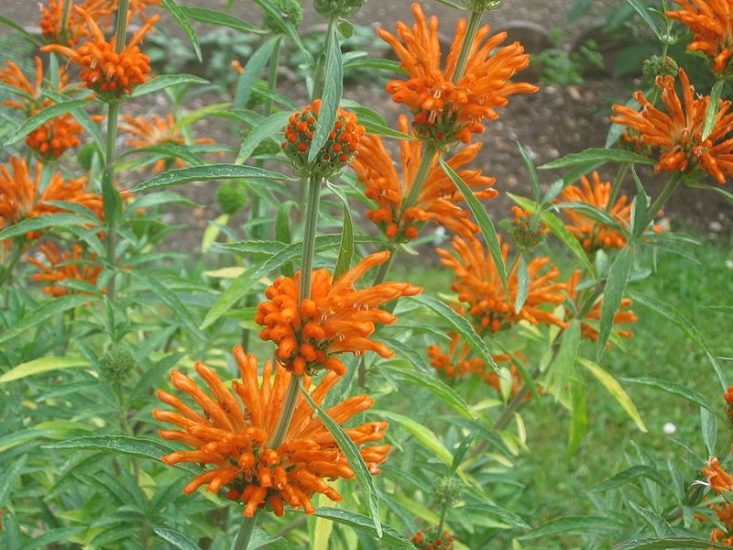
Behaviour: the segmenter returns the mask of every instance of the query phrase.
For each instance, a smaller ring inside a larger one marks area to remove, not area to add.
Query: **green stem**
[[[282,40],[281,36],[276,39],[269,65],[268,82],[268,90],[273,91],[277,88],[277,77]],[[265,99],[264,108],[264,116],[267,117],[272,113],[272,108],[273,102],[272,97],[268,95]]]
[[[514,396],[500,416],[494,424],[494,429],[499,430],[504,429],[512,419],[515,412],[526,402],[526,398],[529,394],[531,390],[527,384],[524,384]]]
[[[303,247],[302,249],[299,297],[300,301],[310,296],[311,286],[311,276],[313,265],[315,249],[315,241],[318,223],[319,213],[320,191],[322,178],[318,175],[311,175],[308,181],[308,188],[306,201],[305,218],[305,225],[303,237]]]
[[[106,248],[108,261],[113,274],[109,281],[108,295],[111,301],[115,299],[115,268],[116,260],[115,255],[118,205],[119,199],[115,185],[115,170],[114,165],[115,161],[117,129],[120,102],[114,101],[108,104],[108,118],[105,159],[105,171],[102,179],[104,210],[107,221]]]
[[[475,38],[475,36],[480,26],[483,10],[476,10],[472,12],[468,25],[465,37],[461,48],[453,75],[452,80],[453,83],[457,83],[462,77],[465,71],[467,65],[469,54]]]
[[[129,7],[129,0],[119,0],[118,8],[116,13],[115,22],[115,49],[116,53],[120,53],[125,48],[126,42],[127,20],[127,15]]]
[[[247,550],[248,546],[256,525],[258,517],[257,512],[250,518],[243,515],[240,527],[232,550]]]
[[[441,514],[440,520],[437,528],[436,535],[436,539],[442,538],[442,535],[446,517],[447,517],[447,513],[450,502],[446,501],[443,505],[443,508]]]
[[[414,205],[417,200],[433,164],[433,161],[437,152],[435,145],[429,142],[425,142],[423,146],[422,157],[413,181],[408,195],[403,202],[401,215],[404,215],[405,211]]]
[[[652,222],[658,213],[664,206],[682,180],[681,174],[677,171],[670,179],[662,190],[658,197],[654,200],[649,209],[648,216],[645,226]]]
[[[617,198],[620,191],[620,188],[625,178],[629,168],[629,164],[623,164],[620,168],[614,180],[610,197],[608,203],[606,207],[606,211],[610,213],[615,203]]]
[[[268,448],[275,449],[281,445],[284,440],[293,417],[299,394],[301,383],[301,376],[292,375],[286,393],[285,400],[276,429],[271,439],[267,444]]]
[[[64,0],[63,6],[62,17],[60,27],[60,36],[65,37],[67,34],[67,28],[70,15],[73,4],[73,0]]]
[[[11,279],[12,273],[20,258],[22,253],[22,237],[18,237],[13,240],[14,252],[8,265],[5,269],[0,276],[0,287],[4,285],[4,284]]]

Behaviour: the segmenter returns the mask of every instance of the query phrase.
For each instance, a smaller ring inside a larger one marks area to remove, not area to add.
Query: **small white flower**
[[[670,422],[668,422],[664,424],[663,428],[663,432],[668,435],[671,435],[675,433],[677,429],[676,425]]]

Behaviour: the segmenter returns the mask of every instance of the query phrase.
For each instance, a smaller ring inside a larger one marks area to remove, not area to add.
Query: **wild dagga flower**
[[[170,114],[165,117],[160,117],[156,115],[133,117],[129,115],[122,115],[122,122],[119,127],[121,132],[129,135],[126,141],[128,146],[136,148],[170,144],[185,144],[186,140],[181,129],[176,126],[176,120]],[[177,167],[182,168],[187,164],[180,156],[172,159],[159,159],[152,166],[153,172],[159,172],[165,169],[170,163],[174,163]],[[199,144],[213,143],[212,138],[198,138],[193,141]]]
[[[367,216],[378,225],[390,239],[413,239],[417,237],[421,226],[428,220],[441,225],[450,230],[467,237],[478,231],[479,227],[471,221],[468,213],[455,204],[465,199],[438,164],[437,154],[432,162],[430,171],[413,205],[404,204],[409,195],[425,150],[421,141],[400,140],[400,173],[396,170],[391,156],[379,136],[368,134],[362,138],[359,148],[359,155],[351,164],[360,183],[366,187],[365,194],[377,203],[378,208],[367,211]],[[479,199],[494,198],[498,193],[491,187],[496,179],[482,175],[479,170],[459,169],[473,160],[481,148],[481,144],[475,144],[464,148],[448,160],[449,164],[475,192]],[[410,133],[406,116],[400,116],[397,123],[401,132]]]
[[[509,296],[504,289],[492,257],[484,248],[480,241],[474,238],[465,240],[460,237],[454,237],[452,244],[457,256],[444,249],[436,249],[443,264],[455,272],[456,280],[451,287],[457,293],[460,301],[466,303],[478,329],[497,332],[523,320],[532,324],[545,323],[562,327],[566,324],[551,312],[542,309],[543,306],[555,306],[564,302],[567,284],[556,280],[560,273],[548,257],[539,257],[529,261],[527,299],[519,312],[515,312],[515,302],[519,288],[517,268],[516,264],[508,274]],[[500,247],[505,262],[509,252],[509,245],[505,243]]]
[[[710,540],[716,542],[733,546],[733,504],[726,502],[719,504],[711,504],[710,508],[715,512],[718,519],[723,526],[725,530],[716,528],[710,533]],[[708,480],[712,491],[717,495],[726,495],[733,492],[733,476],[723,469],[716,457],[711,457],[703,471]],[[730,498],[731,494],[726,497]]]
[[[674,77],[657,77],[657,84],[662,90],[661,98],[666,109],[666,113],[652,105],[641,91],[634,92],[634,97],[642,108],[638,112],[628,106],[614,105],[611,120],[630,129],[623,138],[633,146],[652,149],[658,148],[661,153],[655,171],[680,172],[687,173],[700,169],[715,177],[719,184],[726,184],[726,178],[733,175],[733,140],[729,136],[733,126],[733,112],[729,112],[732,102],[720,99],[711,134],[703,139],[703,130],[710,97],[696,97],[694,88],[684,70],[680,70],[679,74],[682,91],[682,100],[677,96]]]
[[[115,36],[108,41],[100,28],[91,16],[81,8],[75,7],[76,11],[83,16],[90,32],[90,36],[79,45],[72,48],[58,44],[53,44],[42,47],[41,51],[58,53],[66,56],[81,69],[79,74],[86,87],[96,91],[103,99],[115,99],[131,92],[135,87],[146,82],[150,73],[150,58],[140,51],[139,44],[158,19],[157,15],[150,17],[119,53],[115,51]]]
[[[454,543],[455,539],[449,535],[448,531],[443,531],[442,536],[441,534],[433,535],[429,534],[422,530],[420,530],[410,539],[416,548],[423,550],[452,550],[454,547]]]
[[[438,19],[434,16],[427,21],[420,5],[416,3],[411,6],[416,22],[411,28],[400,21],[397,25],[397,37],[381,28],[378,35],[392,46],[408,76],[408,80],[391,80],[386,87],[395,103],[402,103],[411,108],[414,114],[413,124],[419,136],[433,140],[440,144],[451,143],[457,139],[469,143],[473,134],[484,131],[483,121],[500,118],[494,108],[506,105],[508,96],[519,93],[535,93],[539,88],[527,83],[514,83],[510,81],[516,72],[529,66],[529,58],[519,41],[500,48],[507,36],[504,32],[489,37],[490,29],[488,25],[479,29],[471,45],[464,73],[453,83],[460,50],[466,37],[467,29],[466,19],[459,20],[453,43],[443,63],[438,33]]]
[[[631,219],[631,206],[626,195],[620,195],[612,206],[610,205],[612,189],[612,183],[602,181],[598,172],[594,171],[592,175],[592,182],[583,175],[580,180],[580,186],[570,185],[565,188],[560,195],[561,202],[575,202],[589,205],[605,212],[622,227],[628,227]],[[566,208],[562,210],[569,223],[565,226],[581,243],[584,249],[588,251],[594,251],[598,249],[623,248],[626,242],[624,234],[615,228],[599,222],[583,211],[571,208]]]
[[[195,368],[208,387],[208,391],[179,371],[172,371],[172,384],[180,391],[189,395],[202,411],[198,412],[177,397],[161,390],[156,393],[162,402],[173,407],[174,411],[153,410],[153,416],[160,421],[173,424],[180,429],[160,431],[163,438],[180,442],[193,449],[174,452],[161,458],[167,465],[188,462],[210,467],[191,481],[183,490],[187,495],[204,484],[211,493],[226,489],[228,498],[244,503],[243,515],[252,517],[259,508],[269,504],[276,515],[283,516],[285,503],[313,514],[314,508],[310,500],[313,494],[322,493],[335,502],[342,498],[325,480],[354,478],[354,474],[339,447],[320,419],[314,418],[314,411],[303,396],[299,395],[294,415],[283,441],[275,449],[268,446],[277,426],[291,374],[284,369],[267,362],[264,367],[262,382],[258,383],[256,358],[238,346],[233,349],[242,379],[232,382],[233,391],[228,389],[213,370],[198,362]],[[368,445],[383,439],[388,424],[384,422],[370,422],[344,431],[360,449],[360,453],[372,474],[377,474],[390,449],[390,445]],[[327,414],[341,426],[354,416],[371,408],[374,399],[359,394],[327,409]],[[302,381],[315,402],[321,404],[339,377],[331,372],[325,375],[314,389],[310,390],[310,377]]]
[[[28,134],[25,141],[27,145],[45,159],[52,159],[60,157],[66,150],[80,145],[81,125],[75,120],[71,114],[67,113],[52,119],[33,130]],[[8,99],[4,101],[3,105],[19,110],[29,117],[54,104],[53,100],[43,96],[43,65],[40,57],[35,57],[35,73],[32,83],[13,61],[8,61],[5,67],[0,67],[0,81],[21,92],[19,99]],[[54,91],[62,93],[66,86],[68,78],[64,70],[60,68],[58,78],[58,86]]]
[[[359,142],[365,131],[363,127],[357,124],[357,119],[355,115],[339,108],[336,122],[330,132],[326,143],[312,162],[308,162],[308,156],[311,144],[315,134],[316,124],[321,107],[321,99],[316,99],[312,104],[293,114],[290,118],[284,133],[285,139],[281,146],[284,151],[291,161],[297,174],[306,177],[311,175],[325,177],[332,175],[337,172],[351,161],[357,153]]]
[[[593,341],[597,341],[599,336],[598,326],[600,321],[603,304],[603,298],[597,298],[585,314],[581,317],[581,335]],[[633,303],[631,299],[623,298],[615,315],[613,321],[613,326],[634,323],[639,319],[631,309]],[[569,298],[573,301],[577,301],[578,295],[576,288],[582,277],[582,271],[575,271],[570,277],[567,284],[567,290]],[[625,338],[629,338],[633,336],[633,331],[625,329],[619,329],[615,332],[620,336]]]
[[[688,46],[688,50],[701,52],[710,57],[714,72],[723,73],[730,73],[731,65],[730,61],[733,54],[733,10],[729,0],[673,0],[682,9],[676,10],[666,10],[665,15],[671,19],[677,20],[687,26],[693,34],[693,40]]]
[[[102,267],[96,260],[96,255],[92,254],[85,257],[84,250],[79,244],[75,244],[71,250],[61,252],[55,244],[51,242],[39,244],[38,249],[45,259],[45,263],[34,257],[27,257],[26,261],[36,267],[40,271],[31,276],[32,281],[49,283],[49,286],[43,287],[43,292],[53,297],[57,297],[76,292],[76,291],[58,284],[64,281],[79,281],[95,286]]]
[[[72,46],[78,42],[81,38],[88,37],[90,33],[83,16],[78,11],[71,9],[64,29],[62,28],[63,22],[64,0],[49,0],[47,5],[40,4],[41,18],[39,23],[43,37],[50,43],[54,43]],[[84,0],[75,4],[82,9],[100,25],[107,26],[112,20],[115,7],[109,0]]]
[[[446,352],[437,344],[430,345],[427,351],[431,366],[439,373],[450,379],[457,379],[472,375],[477,375],[488,385],[494,388],[497,392],[501,393],[501,380],[499,376],[492,368],[488,367],[482,359],[473,356],[472,348],[463,341],[457,333],[448,333],[452,340]],[[517,393],[521,387],[523,380],[510,354],[498,354],[491,356],[496,363],[508,363],[508,368],[511,379],[511,395]]]
[[[514,216],[511,221],[512,228],[511,233],[512,239],[515,245],[522,251],[527,254],[532,254],[544,241],[545,237],[549,230],[536,213],[532,213],[517,206],[513,206],[511,210]]]
[[[364,289],[357,289],[353,286],[367,271],[385,262],[389,257],[390,253],[385,251],[370,255],[336,279],[325,269],[315,270],[312,275],[310,297],[299,302],[300,271],[293,277],[280,277],[265,292],[268,300],[258,306],[255,319],[258,324],[264,327],[260,334],[262,339],[272,341],[278,346],[275,355],[283,367],[297,375],[310,374],[319,369],[327,369],[341,375],[347,372],[343,362],[333,355],[347,352],[359,355],[368,351],[373,351],[384,357],[391,357],[394,353],[383,344],[369,338],[374,332],[377,324],[390,324],[396,321],[396,316],[377,308],[385,303],[403,296],[412,296],[420,293],[423,289],[406,283],[386,282]]]
[[[41,165],[36,163],[35,176],[31,178],[26,162],[17,157],[11,157],[8,164],[0,165],[0,227],[6,227],[25,219],[63,211],[64,208],[48,203],[52,201],[72,202],[86,207],[101,216],[103,212],[102,205],[102,198],[98,195],[86,191],[86,182],[84,178],[66,180],[57,172],[53,173],[45,189],[40,190],[41,174]]]

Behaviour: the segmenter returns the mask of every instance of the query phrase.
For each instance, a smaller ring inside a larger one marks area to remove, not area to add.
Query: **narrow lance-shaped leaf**
[[[519,313],[523,307],[528,296],[529,279],[528,266],[527,262],[523,254],[518,257],[518,269],[517,267],[518,284],[517,295],[515,301],[515,312]]]
[[[396,422],[408,432],[415,437],[416,440],[428,450],[432,452],[439,460],[449,467],[452,463],[453,457],[449,450],[443,445],[434,432],[424,425],[403,415],[389,411],[380,410],[374,412],[380,416]]]
[[[662,40],[662,35],[656,23],[652,17],[647,7],[643,4],[641,0],[627,0],[627,3],[633,7],[633,8],[641,17],[649,27],[659,40]]]
[[[261,34],[267,32],[243,20],[223,11],[209,9],[197,6],[178,6],[184,15],[191,20],[203,23],[231,28],[240,32],[250,34]]]
[[[42,110],[28,118],[22,123],[11,137],[3,144],[7,146],[18,142],[25,138],[29,133],[50,120],[59,116],[63,115],[90,103],[90,100],[73,100],[60,103],[56,103]]]
[[[136,186],[132,191],[139,192],[148,189],[182,184],[194,181],[201,181],[225,179],[288,179],[284,175],[274,172],[254,167],[235,164],[210,164],[163,172],[149,180]]]
[[[182,534],[170,528],[158,527],[153,527],[153,531],[162,539],[172,544],[176,548],[180,550],[201,550],[199,546],[190,539]]]
[[[179,5],[173,0],[163,0],[163,6],[174,19],[185,33],[193,46],[195,54],[200,63],[202,60],[202,55],[200,43],[196,33],[190,24],[186,15]]]
[[[440,163],[442,168],[456,186],[463,196],[474,217],[478,223],[485,241],[493,258],[496,268],[504,289],[508,291],[508,286],[506,269],[503,258],[495,227],[483,205],[475,196],[470,188],[445,160],[441,156]]]
[[[71,214],[57,213],[40,216],[23,220],[0,231],[0,241],[25,234],[30,232],[48,228],[59,228],[72,226],[91,225],[89,219],[75,214]]]
[[[694,390],[692,390],[678,383],[653,377],[640,377],[636,378],[621,378],[626,382],[648,386],[656,388],[689,401],[716,414],[719,414],[716,405],[712,404],[704,395]]]
[[[66,357],[47,356],[22,363],[0,376],[0,384],[43,373],[55,370],[85,367],[89,365],[89,361],[80,357],[64,356]]]
[[[173,86],[184,84],[205,84],[210,81],[194,75],[186,74],[169,74],[167,75],[161,75],[151,79],[133,90],[131,97],[138,97],[164,89]]]
[[[541,199],[541,192],[540,185],[535,165],[529,155],[528,151],[523,147],[521,143],[517,142],[517,145],[530,177],[530,181],[534,195],[535,202],[539,203]]]
[[[317,405],[307,390],[301,387],[301,391],[311,407],[317,412],[319,418],[332,436],[347,459],[351,468],[354,473],[363,497],[368,506],[376,532],[378,538],[382,538],[383,531],[379,515],[379,502],[373,479],[356,445],[339,424],[329,417],[327,413]]]
[[[323,92],[321,99],[321,105],[308,155],[308,163],[313,162],[327,141],[336,121],[343,90],[343,63],[341,49],[335,24],[331,23],[327,37],[324,77]]]
[[[284,112],[278,112],[267,117],[252,128],[243,141],[234,164],[240,164],[246,162],[260,143],[267,139],[269,139],[281,132],[288,120],[290,113]]]
[[[350,212],[348,200],[345,194],[336,186],[329,183],[328,188],[337,195],[343,204],[343,225],[339,247],[339,252],[333,276],[334,280],[338,279],[340,275],[347,271],[350,267],[355,250],[353,224]]]
[[[574,456],[587,431],[588,427],[587,397],[583,383],[578,377],[574,377],[569,381],[570,399],[572,410],[571,420],[568,433],[568,444],[567,455],[569,459]]]
[[[725,80],[721,78],[717,80],[713,87],[709,98],[709,102],[707,107],[701,140],[704,141],[710,136],[714,128],[718,112],[719,102],[724,84],[725,84]]]
[[[237,109],[243,109],[246,107],[252,92],[252,88],[255,83],[259,79],[262,72],[272,56],[275,49],[281,39],[279,36],[274,36],[265,41],[250,57],[245,66],[245,70],[240,76],[237,84],[233,106]]]
[[[330,520],[350,527],[373,536],[378,536],[372,521],[369,517],[342,509],[332,508],[321,508],[319,507],[313,515]],[[397,530],[384,524],[383,529],[383,534],[381,540],[386,544],[391,544],[390,548],[410,549],[414,548],[414,545],[402,537]]]
[[[4,332],[0,334],[0,344],[17,337],[35,326],[45,322],[58,314],[68,310],[82,305],[90,301],[90,296],[72,295],[69,295],[45,301],[39,307],[31,311]]]
[[[542,170],[566,168],[596,162],[636,163],[641,164],[652,165],[656,163],[653,159],[628,151],[620,149],[590,148],[580,153],[573,153],[560,158],[545,164],[538,168]]]
[[[607,342],[612,330],[615,316],[620,307],[623,296],[631,271],[633,264],[633,250],[629,245],[620,250],[616,258],[610,267],[605,287],[604,296],[600,320],[597,354],[599,360],[603,355]]]

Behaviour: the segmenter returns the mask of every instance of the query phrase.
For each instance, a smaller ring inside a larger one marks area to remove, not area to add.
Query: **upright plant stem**
[[[682,177],[679,172],[675,172],[660,193],[658,197],[654,200],[649,209],[648,213],[648,217],[646,225],[653,221],[658,212],[662,209],[681,181]]]
[[[73,4],[73,0],[64,0],[62,12],[62,16],[60,28],[60,34],[63,36],[67,34],[67,28],[70,15]]]
[[[306,200],[305,219],[301,264],[299,297],[300,301],[310,296],[310,287],[315,249],[315,240],[318,222],[318,217],[320,197],[320,191],[322,178],[313,174],[308,181],[308,187]]]
[[[425,182],[429,173],[435,156],[437,152],[436,146],[430,142],[424,142],[421,161],[412,183],[410,190],[401,207],[402,214],[416,203]]]
[[[255,513],[254,517],[249,518],[244,515],[234,544],[233,550],[245,550],[247,549],[251,538],[257,523],[258,515]]]
[[[467,65],[469,54],[476,34],[481,23],[483,10],[478,10],[472,11],[466,32],[465,38],[460,51],[452,79],[453,83],[456,83],[460,80],[464,73]]]

